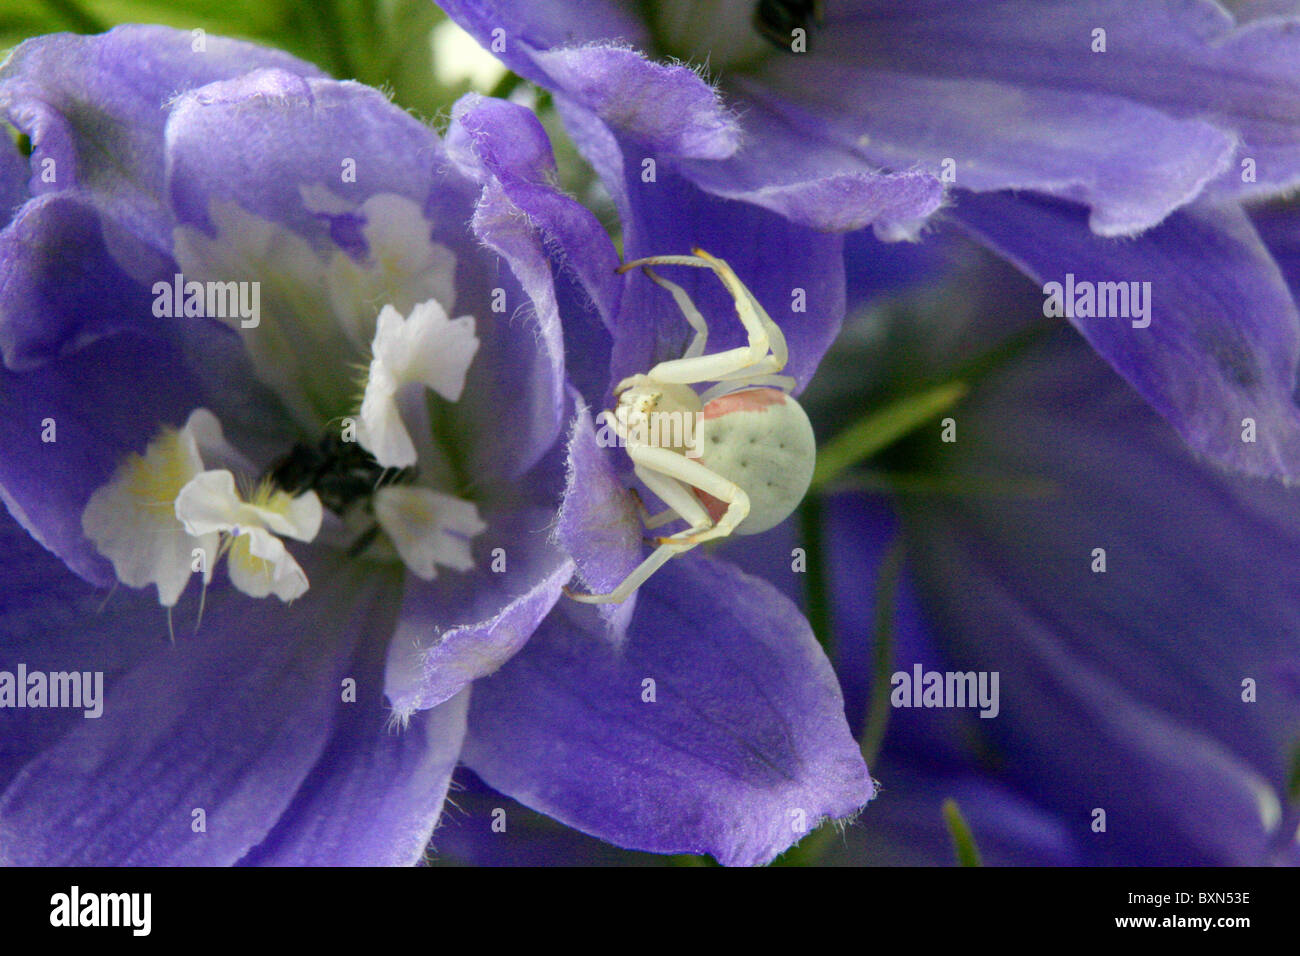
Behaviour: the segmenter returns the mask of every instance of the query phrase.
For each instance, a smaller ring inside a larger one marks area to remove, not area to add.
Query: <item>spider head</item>
[[[694,428],[701,406],[697,394],[688,386],[658,382],[647,376],[639,376],[640,381],[621,392],[614,413],[618,425],[629,442],[667,448],[687,452],[695,434]]]

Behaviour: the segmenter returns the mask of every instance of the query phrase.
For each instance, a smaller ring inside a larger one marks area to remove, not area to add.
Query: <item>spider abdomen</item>
[[[816,451],[814,434],[807,415],[797,401],[777,388],[757,387],[731,392],[704,405],[699,460],[703,465],[735,483],[749,495],[749,515],[734,529],[736,534],[756,534],[770,529],[790,515],[806,494],[813,472]],[[696,488],[695,493],[716,523],[726,510],[726,504]]]

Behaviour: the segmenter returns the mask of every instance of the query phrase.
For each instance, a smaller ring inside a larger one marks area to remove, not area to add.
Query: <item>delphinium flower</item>
[[[703,191],[763,206],[801,223],[842,232],[870,225],[882,239],[914,237],[938,208],[1042,284],[1144,281],[1140,265],[1171,254],[1200,261],[1231,256],[1251,287],[1274,288],[1279,275],[1238,202],[1283,194],[1299,181],[1300,98],[1294,64],[1300,55],[1300,23],[1294,3],[1231,5],[1241,20],[1212,0],[979,0],[847,0],[835,3],[671,0],[654,4],[541,4],[498,0],[446,0],[448,13],[520,75],[550,89],[574,139],[598,168],[622,167],[630,176],[651,159]],[[1292,397],[1297,356],[1290,316],[1272,314],[1256,299],[1207,298],[1194,271],[1153,287],[1140,311],[1111,301],[1061,303],[1062,313],[1195,449],[1247,474],[1293,477],[1300,471],[1300,421]],[[1243,417],[1258,423],[1259,441],[1245,445],[1236,438]]]
[[[123,27],[98,37],[51,36],[24,43],[5,64],[0,89],[7,119],[31,141],[25,158],[6,136],[8,187],[24,198],[2,235],[5,459],[0,483],[13,518],[67,567],[19,545],[6,550],[5,670],[106,672],[102,717],[84,721],[57,710],[6,710],[0,852],[9,862],[412,862],[422,857],[465,733],[466,696],[451,691],[442,707],[418,709],[406,702],[416,678],[386,654],[436,630],[460,683],[501,661],[472,641],[486,631],[524,638],[570,574],[570,560],[545,535],[562,474],[563,368],[557,323],[544,283],[514,251],[491,252],[492,229],[467,229],[481,188],[454,167],[434,133],[370,88],[327,79],[307,63],[247,44],[159,28]],[[9,572],[37,560],[26,589],[9,587]],[[498,434],[499,409],[510,408],[508,439]],[[407,725],[402,733],[384,732],[394,713]]]
[[[503,792],[613,843],[661,852],[707,852],[730,864],[768,861],[825,818],[851,815],[871,797],[872,783],[846,725],[837,681],[797,608],[767,584],[703,556],[674,561],[636,601],[605,615],[560,597],[575,568],[594,586],[635,556],[640,532],[611,460],[584,424],[617,376],[679,345],[683,320],[672,300],[624,295],[613,246],[590,213],[557,190],[549,143],[532,114],[498,101],[470,99],[458,107],[446,142],[374,91],[268,49],[159,28],[123,27],[99,37],[52,36],[23,43],[0,73],[0,102],[27,148],[1,144],[4,195],[19,203],[0,238],[4,501],[15,521],[5,523],[4,669],[104,672],[103,714],[90,721],[69,710],[5,710],[0,782],[0,857],[16,863],[412,863],[422,858],[458,758]],[[807,379],[844,311],[838,242],[723,203],[680,202],[666,183],[655,223],[630,215],[624,229],[730,254],[764,231],[767,253],[736,265],[764,301],[799,285],[818,310],[790,312],[791,370]],[[578,357],[567,379],[562,346]]]

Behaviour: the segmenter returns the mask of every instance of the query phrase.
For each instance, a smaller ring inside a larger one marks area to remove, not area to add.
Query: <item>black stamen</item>
[[[382,467],[358,442],[344,441],[340,434],[330,430],[315,446],[300,442],[271,466],[266,474],[276,486],[293,495],[314,491],[326,507],[340,516],[356,502],[361,501],[369,508],[369,500],[380,487],[396,484],[409,484],[415,480],[417,473],[415,467],[395,470]]]

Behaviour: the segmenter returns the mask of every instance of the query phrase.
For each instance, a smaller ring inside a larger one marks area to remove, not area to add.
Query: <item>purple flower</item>
[[[301,61],[242,43],[147,27],[123,27],[99,37],[48,36],[20,46],[0,72],[0,101],[10,122],[31,139],[31,155],[0,145],[0,192],[16,205],[0,239],[0,417],[7,447],[0,482],[6,507],[0,677],[74,672],[103,675],[102,716],[38,706],[0,711],[0,853],[11,863],[414,863],[423,856],[458,759],[502,792],[603,839],[656,852],[709,852],[725,863],[766,862],[823,819],[853,814],[873,793],[833,672],[796,607],[772,588],[721,561],[693,556],[673,562],[624,609],[605,615],[560,597],[575,568],[594,585],[635,555],[638,533],[610,451],[596,447],[587,412],[621,376],[681,347],[683,318],[614,271],[618,256],[591,214],[555,190],[551,148],[533,116],[509,104],[471,98],[459,105],[446,143],[370,88],[326,79]],[[764,211],[701,197],[667,174],[657,204],[625,204],[625,230],[665,252],[701,245],[723,255],[751,249],[761,231],[764,255],[744,257],[743,277],[760,301],[789,302],[795,274],[815,312],[790,311],[791,369],[805,379],[834,335],[844,304],[838,239],[813,236]],[[729,315],[723,294],[700,290],[701,308]],[[719,328],[718,346],[740,338],[740,330]]]
[[[793,221],[838,232],[870,225],[883,238],[913,237],[949,195],[943,213],[1046,287],[1123,283],[1124,290],[1148,290],[1141,309],[1120,302],[1118,286],[1102,286],[1109,299],[1072,300],[1062,313],[1195,449],[1247,474],[1294,478],[1300,474],[1300,414],[1292,400],[1300,360],[1300,319],[1281,293],[1281,276],[1237,202],[1284,194],[1300,182],[1300,99],[1293,63],[1300,56],[1300,23],[1292,5],[1278,5],[1238,22],[1211,0],[852,0],[833,4],[682,1],[631,8],[604,1],[579,5],[450,0],[442,6],[516,72],[553,90],[571,134],[599,170],[627,171],[651,159],[713,195],[759,205]],[[1238,438],[1243,418],[1255,421],[1260,440],[1246,446]],[[1231,282],[1201,272],[1201,265],[1224,263]],[[674,58],[706,70],[716,88]]]

